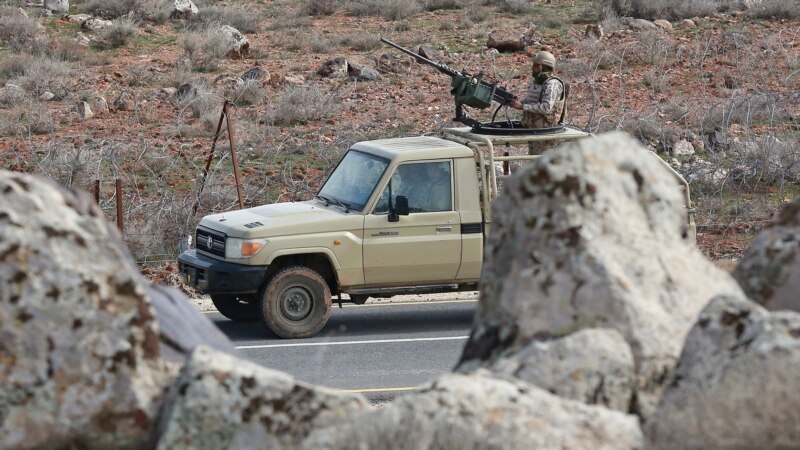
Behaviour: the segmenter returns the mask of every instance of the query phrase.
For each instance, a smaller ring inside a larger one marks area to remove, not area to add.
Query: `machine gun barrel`
[[[419,61],[423,62],[435,68],[441,72],[451,77],[460,76],[465,76],[465,75],[451,68],[444,64],[433,61],[420,55],[385,38],[381,37],[380,40],[385,43],[413,57]]]
[[[482,75],[475,76],[455,70],[442,63],[436,62],[416,53],[385,38],[381,37],[381,41],[415,58],[420,62],[427,64],[435,68],[439,71],[453,78],[472,79],[478,84],[485,88],[486,92],[491,92],[490,96],[492,100],[497,102],[504,106],[508,105],[515,96],[496,84],[488,82],[482,79]],[[476,104],[465,103],[471,106],[477,106]]]

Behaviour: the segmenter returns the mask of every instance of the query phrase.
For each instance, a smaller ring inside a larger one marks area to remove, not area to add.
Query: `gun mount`
[[[503,108],[507,108],[515,96],[499,85],[485,80],[482,72],[475,75],[464,72],[460,72],[440,62],[436,62],[397,44],[385,38],[380,38],[382,42],[407,54],[414,57],[418,62],[432,66],[440,72],[451,77],[451,94],[454,98],[455,106],[455,120],[471,127],[473,133],[482,134],[547,134],[560,132],[565,128],[561,125],[556,127],[535,129],[527,128],[518,120],[496,120],[498,112]],[[489,108],[494,101],[499,104],[493,113],[491,122],[481,122],[466,115],[463,107],[467,106],[479,109]]]

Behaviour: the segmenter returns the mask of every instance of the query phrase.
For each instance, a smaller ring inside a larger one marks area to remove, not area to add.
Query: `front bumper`
[[[178,258],[178,267],[179,275],[184,282],[201,292],[212,295],[219,294],[253,294],[257,292],[263,283],[268,266],[254,266],[230,263],[197,254],[194,248],[183,252]]]

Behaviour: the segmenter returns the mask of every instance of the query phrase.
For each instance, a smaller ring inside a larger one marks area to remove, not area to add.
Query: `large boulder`
[[[236,352],[228,339],[177,291],[150,285],[140,274],[115,229],[108,224],[101,211],[87,195],[65,191],[40,178],[0,170],[0,346],[0,449],[52,448],[147,448],[155,425],[164,391],[186,356],[201,342],[225,352]]]
[[[493,372],[515,377],[531,383],[556,395],[590,404],[599,404],[617,410],[627,412],[634,392],[636,377],[633,353],[624,338],[618,331],[611,329],[585,329],[561,338],[549,340],[535,340],[511,357],[498,359],[489,369]]]
[[[664,163],[632,138],[618,132],[580,141],[550,151],[507,180],[503,193],[493,204],[493,224],[487,243],[475,326],[458,365],[461,372],[492,365],[496,359],[510,357],[531,341],[565,336],[585,328],[612,328],[620,332],[632,350],[636,369],[636,381],[630,409],[644,417],[655,407],[669,374],[679,356],[685,338],[698,313],[710,299],[719,294],[744,295],[733,279],[704,258],[688,235],[687,214],[677,179]]]
[[[520,380],[504,379],[483,371],[467,375],[448,374],[419,391],[402,397],[377,411],[354,417],[347,423],[331,423],[328,427],[315,430],[299,448],[319,450],[400,448],[405,449],[567,449],[643,449],[643,437],[636,417],[607,409],[557,397]]]
[[[6,83],[0,90],[0,105],[14,105],[19,103],[23,101],[29,97],[28,93],[20,86],[10,83]]]
[[[652,449],[697,449],[796,448],[800,438],[800,392],[796,388],[796,382],[800,377],[800,314],[793,312],[768,312],[757,304],[737,297],[722,296],[715,299],[704,309],[689,335],[669,388],[665,393],[661,403],[646,425],[647,438]]]
[[[788,309],[800,312],[800,199],[796,199],[784,208],[776,222],[767,227],[756,236],[748,250],[735,269],[733,274],[749,298],[770,310]]]
[[[82,448],[143,447],[157,416],[159,399],[169,381],[169,371],[160,358],[158,328],[141,279],[135,265],[99,210],[92,202],[57,188],[41,179],[9,172],[0,172],[0,316],[0,418],[0,449],[40,448],[53,446]]]
[[[193,354],[172,386],[166,400],[166,407],[160,428],[157,449],[209,449],[250,449],[255,448],[292,449],[315,428],[346,422],[354,415],[370,409],[367,399],[359,395],[338,393],[334,391],[298,383],[289,375],[260,366],[205,347],[198,347]]]
[[[240,59],[248,56],[250,47],[249,40],[237,29],[228,25],[221,25],[217,31],[223,35],[227,44],[227,57],[234,59]]]
[[[67,13],[69,10],[69,0],[44,0],[43,3],[44,8],[50,11],[62,13]]]
[[[175,19],[188,19],[193,16],[198,14],[199,10],[192,0],[174,0],[172,10],[170,14],[170,18]]]

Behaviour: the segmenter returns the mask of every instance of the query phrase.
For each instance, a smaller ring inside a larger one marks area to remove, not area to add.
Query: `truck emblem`
[[[206,242],[206,244],[207,248],[212,249],[213,243],[213,238],[210,236],[208,236]]]

